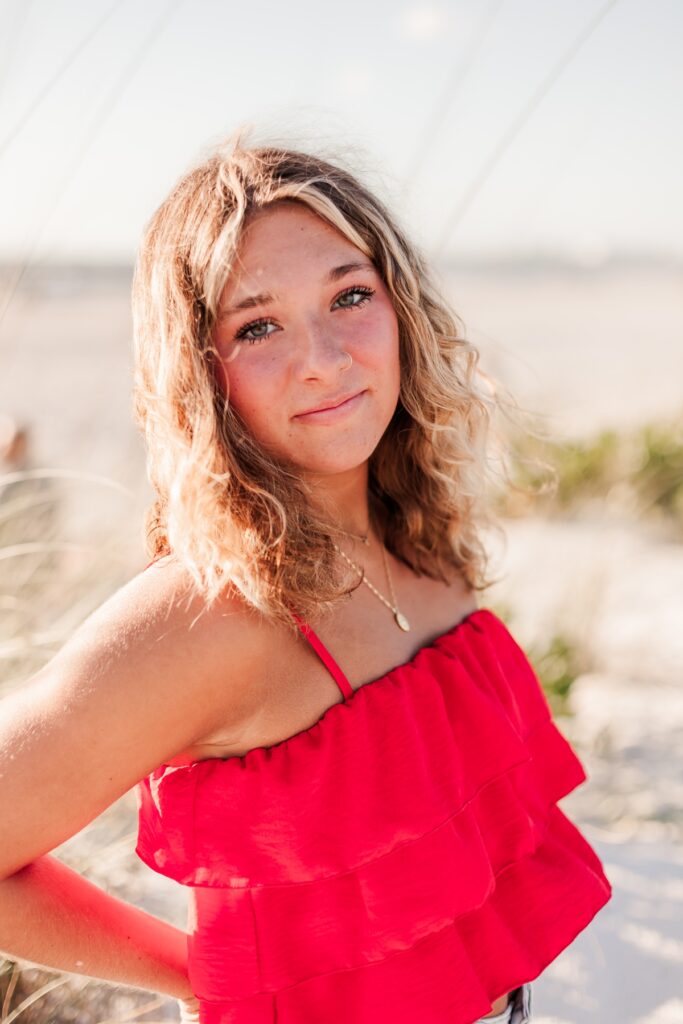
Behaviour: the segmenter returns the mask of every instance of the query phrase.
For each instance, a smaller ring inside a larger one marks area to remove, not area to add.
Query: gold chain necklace
[[[362,580],[371,590],[392,612],[398,626],[404,631],[410,631],[411,627],[407,619],[400,611],[397,606],[396,597],[390,572],[384,544],[382,544],[382,552],[388,584],[393,602],[393,605],[380,593],[366,577],[364,570],[355,563],[333,542],[335,548],[351,567],[361,573]],[[369,541],[367,543],[369,547]]]

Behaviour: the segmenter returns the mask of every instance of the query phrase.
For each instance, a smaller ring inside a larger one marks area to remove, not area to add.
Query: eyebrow
[[[274,296],[269,293],[261,293],[253,296],[248,296],[221,312],[220,316],[221,320],[239,311],[262,305],[266,305],[274,301]],[[374,265],[367,261],[359,261],[345,264],[332,268],[324,279],[324,283],[332,283],[352,272],[358,270],[375,270]]]

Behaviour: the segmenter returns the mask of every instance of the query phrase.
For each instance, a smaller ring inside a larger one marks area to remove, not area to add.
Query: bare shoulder
[[[192,644],[190,637],[202,636],[203,641],[219,640],[217,633],[218,628],[231,629],[248,641],[250,634],[265,630],[265,620],[252,608],[234,588],[227,589],[210,608],[197,589],[187,569],[175,558],[166,556],[136,575],[96,612],[95,616],[119,605],[125,622],[131,629],[151,627],[154,635],[160,628],[164,635],[169,636],[180,630]]]
[[[198,687],[215,684],[217,697],[235,695],[241,675],[236,671],[258,655],[267,627],[265,621],[234,591],[224,593],[210,608],[196,588],[188,572],[175,558],[164,558],[135,576],[120,588],[85,620],[43,672],[88,651],[102,665],[129,656],[131,666],[141,668],[147,665],[164,678],[166,692],[192,690],[199,696]]]
[[[9,840],[0,857],[0,876],[13,872],[68,839],[150,772],[216,728],[249,715],[253,704],[249,686],[255,661],[262,657],[263,639],[273,631],[235,594],[220,599],[209,609],[184,569],[169,558],[136,575],[86,618],[47,665],[0,703],[0,798]]]

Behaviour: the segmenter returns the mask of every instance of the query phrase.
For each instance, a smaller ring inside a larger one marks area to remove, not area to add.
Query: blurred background
[[[150,498],[142,442],[132,425],[130,283],[136,247],[145,223],[177,178],[223,135],[246,123],[267,140],[336,152],[380,194],[433,265],[438,282],[480,350],[482,368],[508,389],[528,416],[529,430],[508,427],[519,489],[493,494],[507,539],[490,538],[500,580],[483,599],[508,621],[536,667],[560,726],[586,766],[589,780],[561,802],[601,856],[614,887],[614,899],[534,984],[534,1024],[679,1024],[683,1017],[683,263],[682,6],[674,0],[503,0],[327,5],[300,0],[284,5],[187,0],[52,0],[4,0],[0,16],[0,695],[22,684],[52,657],[84,617],[146,564],[141,517]],[[174,1002],[0,959],[0,1022],[176,1020]],[[135,859],[135,801],[131,792],[57,852],[60,857],[107,890],[185,927],[185,892]]]

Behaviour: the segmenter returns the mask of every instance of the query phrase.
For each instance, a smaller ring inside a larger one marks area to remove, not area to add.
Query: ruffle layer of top
[[[529,661],[499,618],[482,608],[411,659],[328,710],[316,725],[273,747],[256,749],[243,757],[162,767],[137,785],[140,831],[136,852],[150,867],[192,888],[188,967],[194,990],[204,1002],[202,1021],[251,1023],[277,1021],[325,1019],[330,1006],[344,1005],[343,1019],[359,1024],[379,1020],[465,1024],[488,1012],[497,996],[534,977],[565,948],[610,898],[611,886],[594,851],[555,803],[587,778],[582,764],[551,718],[549,705]]]
[[[240,940],[230,927],[224,948],[206,958],[191,939],[188,960],[191,984],[200,997],[200,1024],[299,1024],[303,1021],[410,1024],[468,1024],[491,1012],[494,1000],[526,981],[533,981],[573,940],[610,898],[611,890],[590,847],[557,807],[551,810],[545,840],[532,854],[512,863],[496,877],[494,887],[481,905],[432,931],[432,922],[420,916],[423,936],[409,947],[404,942],[407,913],[400,911],[380,929],[374,954],[358,967],[352,962],[326,970],[326,965],[340,962],[338,948],[344,920],[318,927],[313,917],[305,949],[314,951],[306,979],[275,989],[262,973],[262,985],[250,995],[239,996],[244,958],[253,951],[253,931]],[[269,966],[268,954],[276,948],[287,958],[301,962],[297,944],[301,931],[290,932],[291,921],[281,920],[270,924],[276,932],[259,932],[263,968]],[[419,894],[428,866],[410,884]],[[194,889],[192,894],[217,894],[217,890]],[[387,887],[397,883],[389,877]],[[208,910],[199,911],[208,920]]]

